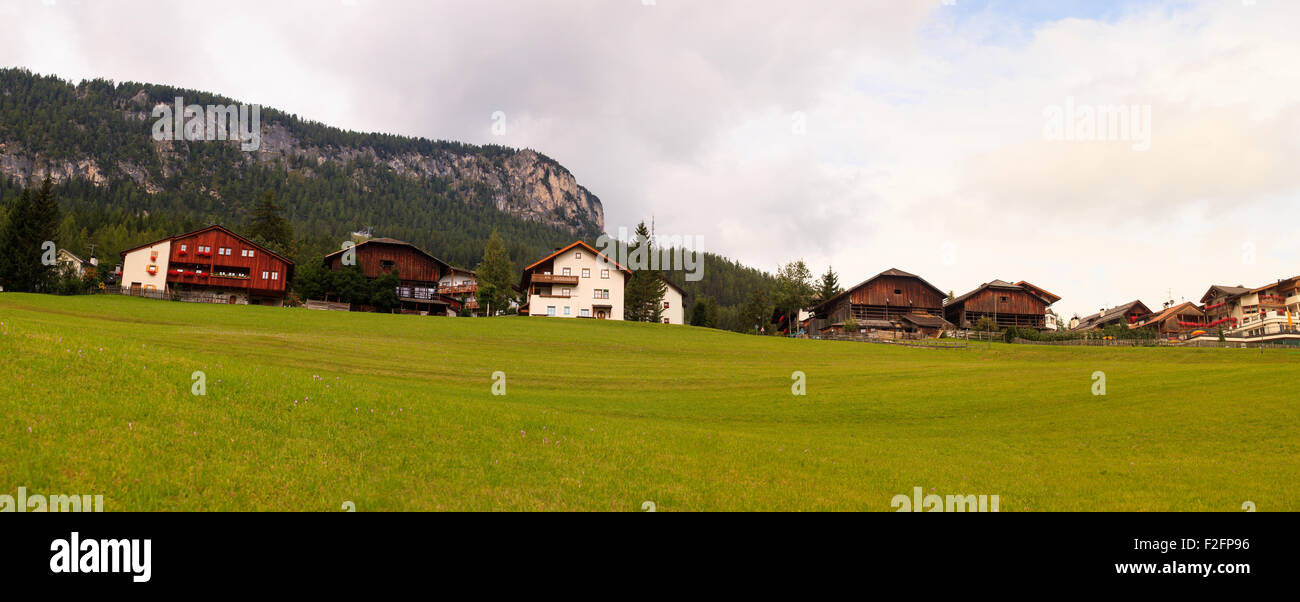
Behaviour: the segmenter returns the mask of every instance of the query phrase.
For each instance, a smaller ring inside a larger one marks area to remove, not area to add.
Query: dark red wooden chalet
[[[185,300],[203,300],[229,303],[278,304],[283,302],[293,266],[293,262],[219,225],[213,225],[198,230],[122,251],[124,256],[134,250],[170,240],[170,254],[165,264],[168,291]]]

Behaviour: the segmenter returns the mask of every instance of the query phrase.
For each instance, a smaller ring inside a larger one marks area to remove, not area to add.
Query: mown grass
[[[999,346],[933,351],[871,344],[763,338],[689,327],[537,318],[451,319],[164,302],[112,296],[62,297],[0,293],[0,492],[103,494],[107,510],[339,510],[345,500],[361,510],[638,510],[652,500],[659,510],[892,510],[890,498],[918,486],[938,494],[999,494],[1001,510],[1238,510],[1249,500],[1261,510],[1300,510],[1300,403],[1297,399],[1300,351]],[[791,395],[791,373],[807,374],[807,396]],[[206,396],[191,395],[191,373],[206,373]],[[506,373],[506,396],[492,396],[493,371]],[[1105,371],[1107,395],[1092,395],[1093,371]]]

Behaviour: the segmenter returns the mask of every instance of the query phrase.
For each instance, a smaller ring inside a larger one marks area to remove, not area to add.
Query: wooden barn
[[[163,239],[123,251],[122,289],[129,294],[172,298],[184,301],[242,304],[281,305],[285,296],[293,262],[219,225],[213,225],[191,232]]]
[[[811,323],[813,331],[825,334],[845,332],[845,324],[850,318],[856,323],[859,333],[878,338],[913,338],[936,337],[952,325],[943,319],[943,303],[946,296],[941,290],[916,275],[896,269],[889,269],[811,308]]]
[[[944,318],[959,328],[970,329],[984,317],[993,320],[999,329],[1018,327],[1044,330],[1048,329],[1047,318],[1048,307],[1058,301],[1060,297],[1024,281],[1013,284],[1005,281],[995,280],[984,284],[948,302],[944,309]]]
[[[336,272],[347,267],[343,263],[349,252],[354,253],[355,265],[360,268],[365,278],[370,281],[394,271],[400,281],[397,291],[400,312],[424,315],[455,315],[461,308],[461,301],[440,292],[439,281],[453,273],[452,266],[410,243],[389,238],[373,238],[364,241],[349,249],[343,249],[325,256],[325,266]],[[357,310],[366,310],[366,307],[353,307]]]

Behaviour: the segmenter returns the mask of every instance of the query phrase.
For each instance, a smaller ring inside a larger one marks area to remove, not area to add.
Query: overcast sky
[[[396,2],[365,0],[290,2],[74,2],[66,0],[4,0],[0,5],[0,63],[75,80],[94,77],[163,83],[211,91],[350,129],[534,148],[560,161],[603,201],[610,233],[654,215],[658,233],[701,236],[706,248],[766,270],[800,257],[818,274],[831,263],[847,286],[894,266],[959,294],[992,279],[1027,280],[1064,297],[1054,308],[1066,317],[1139,298],[1155,309],[1167,298],[1197,300],[1211,283],[1254,286],[1300,273],[1300,67],[1300,3],[1293,0],[1103,1],[851,0],[836,2],[652,0]],[[1117,107],[1151,112],[1149,138],[1138,128],[1104,134],[1109,140],[1069,140],[1051,123],[1069,105],[1082,129],[1089,111]],[[505,134],[494,135],[492,114],[505,112]]]

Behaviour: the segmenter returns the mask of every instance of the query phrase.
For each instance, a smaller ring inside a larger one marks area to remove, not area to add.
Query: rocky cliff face
[[[506,214],[558,227],[575,233],[605,228],[602,202],[582,185],[560,164],[530,149],[517,150],[460,145],[456,150],[437,149],[430,152],[380,153],[367,145],[321,147],[306,144],[282,123],[263,117],[260,146],[256,152],[238,153],[238,161],[280,165],[288,172],[310,177],[325,162],[352,167],[356,181],[363,181],[363,169],[385,168],[411,178],[440,179],[452,190],[473,191],[465,197],[485,198]],[[143,165],[120,160],[88,157],[50,158],[29,150],[22,140],[0,140],[0,176],[33,183],[49,175],[56,183],[79,178],[103,186],[117,180],[130,179],[149,193],[161,191],[162,180],[182,172],[188,157],[177,142],[150,140],[155,164]],[[143,91],[115,107],[125,121],[154,122]],[[234,142],[207,142],[203,144],[238,144]],[[220,198],[219,189],[206,192]]]

